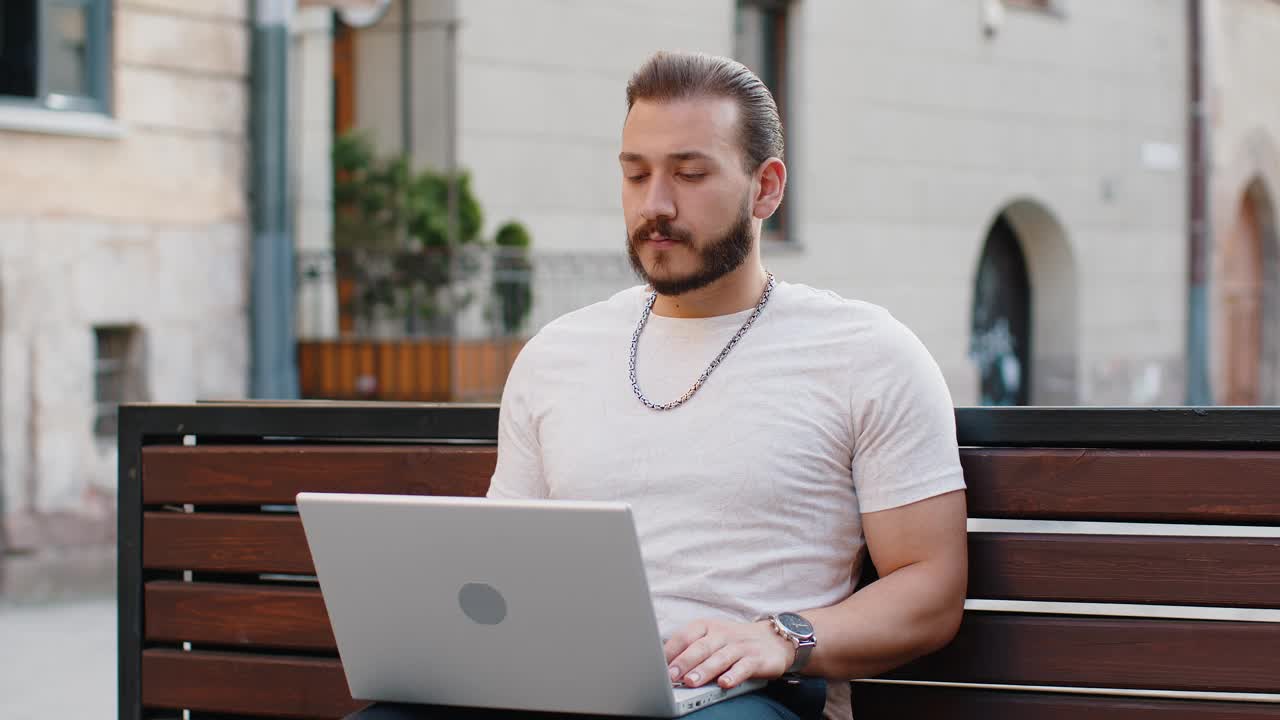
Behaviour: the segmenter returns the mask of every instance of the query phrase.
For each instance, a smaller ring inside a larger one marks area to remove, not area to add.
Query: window
[[[104,439],[114,439],[117,429],[117,409],[121,403],[145,401],[142,385],[140,334],[135,326],[104,326],[95,328],[96,346],[94,372],[95,400],[95,413],[93,427],[95,436]]]
[[[788,130],[788,86],[788,30],[789,0],[738,0],[735,21],[735,58],[754,71],[772,92],[784,124],[784,130]],[[786,199],[783,204],[764,225],[765,240],[784,240],[790,237]],[[792,196],[790,180],[788,186],[788,197]]]
[[[0,0],[0,101],[32,104],[49,109],[106,112],[108,108],[110,42],[109,37],[110,0]]]

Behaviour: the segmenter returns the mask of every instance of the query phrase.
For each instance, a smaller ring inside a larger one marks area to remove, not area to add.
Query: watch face
[[[813,634],[814,630],[813,626],[805,619],[800,615],[793,613],[782,613],[777,616],[780,623],[790,632],[802,637],[807,637]]]

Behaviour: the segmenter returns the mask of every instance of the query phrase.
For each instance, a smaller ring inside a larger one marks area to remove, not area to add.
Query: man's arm
[[[898,322],[887,320],[873,339],[861,344],[854,374],[867,394],[852,394],[850,408],[855,451],[850,465],[870,556],[882,579],[834,606],[798,611],[814,625],[817,644],[802,673],[841,680],[874,676],[942,646],[954,636],[961,619],[967,580],[966,511],[951,398],[941,371],[918,338]],[[672,637],[666,648],[674,673],[697,685],[719,677],[721,686],[731,687],[748,678],[778,678],[791,664],[794,654],[791,645],[764,623],[693,622]],[[698,678],[687,678],[692,667]]]
[[[863,525],[870,556],[880,574],[880,579],[837,605],[800,613],[814,625],[817,643],[803,674],[842,680],[872,677],[944,647],[955,635],[961,620],[967,584],[966,504],[964,491],[955,491],[908,505],[863,515]]]
[[[542,469],[541,453],[530,390],[535,386],[533,379],[537,348],[537,335],[526,344],[514,362],[503,390],[499,413],[496,465],[486,497],[502,499],[542,499],[548,497],[549,491]]]
[[[955,635],[961,620],[967,584],[966,503],[964,491],[954,491],[907,505],[862,516],[870,556],[882,577],[837,605],[800,612],[814,625],[817,645],[801,673],[840,681],[872,677],[943,647]],[[794,660],[794,649],[766,623],[740,623],[710,620],[692,623],[674,635],[666,644],[667,659],[674,669],[673,678],[694,686],[717,680],[727,689],[750,678],[779,678]]]

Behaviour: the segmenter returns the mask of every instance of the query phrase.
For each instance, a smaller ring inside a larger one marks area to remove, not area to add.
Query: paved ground
[[[114,597],[97,597],[38,604],[0,604],[0,698],[4,698],[0,715],[5,720],[47,720],[51,718],[75,718],[79,720],[113,720],[116,716],[116,609]]]

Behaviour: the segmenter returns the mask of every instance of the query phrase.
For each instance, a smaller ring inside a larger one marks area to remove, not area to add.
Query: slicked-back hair
[[[752,173],[769,157],[782,158],[785,148],[783,129],[777,105],[770,91],[754,72],[742,64],[732,59],[700,53],[672,52],[662,51],[652,56],[634,73],[627,85],[626,96],[628,114],[638,100],[665,102],[703,97],[732,99],[739,108],[739,133],[746,173]]]

